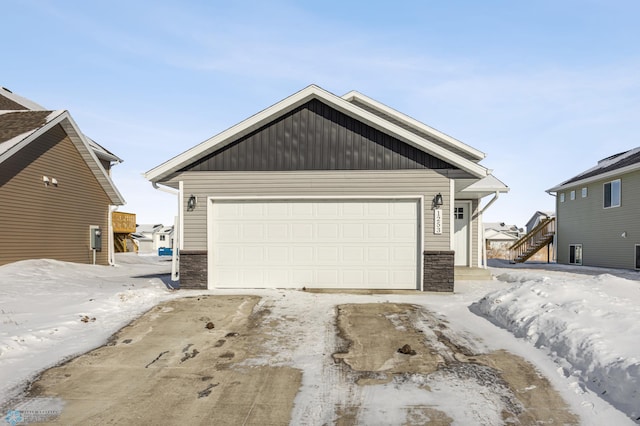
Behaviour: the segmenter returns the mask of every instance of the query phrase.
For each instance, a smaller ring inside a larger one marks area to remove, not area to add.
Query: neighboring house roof
[[[104,190],[113,205],[124,205],[124,200],[98,159],[87,138],[83,135],[70,115],[67,111],[15,110],[17,111],[0,111],[0,165],[11,158],[15,154],[33,143],[37,143],[38,138],[57,125],[62,127]]]
[[[38,104],[32,101],[15,94],[8,89],[4,87],[0,87],[0,110],[45,110],[47,109]]]
[[[555,217],[555,213],[551,211],[536,211],[529,220],[526,224],[526,228],[529,229],[533,228],[540,220],[540,218],[545,217],[543,218],[550,217]]]
[[[112,162],[121,163],[123,160],[96,142],[92,139],[87,137],[87,141],[96,154],[98,158],[108,161]]]
[[[392,136],[428,154],[438,158],[466,172],[478,180],[490,176],[490,170],[476,163],[485,155],[476,150],[404,115],[355,92],[351,92],[343,97],[337,96],[315,85],[311,85],[247,119],[190,149],[145,173],[145,178],[153,182],[158,182],[169,179],[171,176],[198,159],[202,158],[255,131],[280,116],[289,112],[311,100],[316,99],[343,113]],[[509,190],[502,183],[502,191]]]
[[[514,235],[507,232],[502,231],[493,229],[488,229],[485,233],[485,239],[492,241],[514,241],[518,240],[518,237]]]
[[[136,226],[136,233],[140,234],[147,233],[151,234],[155,232],[158,230],[163,228],[163,224],[140,224]]]
[[[519,232],[519,228],[515,225],[505,224],[507,223],[501,222],[486,222],[483,224],[485,231],[492,230],[498,231],[501,232]]]
[[[0,114],[4,112],[31,111],[42,113],[51,113],[52,111],[48,110],[42,106],[30,100],[15,94],[5,87],[0,87]],[[111,162],[121,163],[123,160],[90,138],[85,136],[90,146],[94,151],[99,159]],[[2,134],[5,129],[0,127],[0,139]],[[33,117],[39,117],[35,113]]]
[[[576,186],[580,184],[585,184],[590,182],[615,176],[632,171],[640,170],[640,147],[639,147],[599,160],[597,165],[558,185],[545,191],[548,192],[555,192],[571,186]]]

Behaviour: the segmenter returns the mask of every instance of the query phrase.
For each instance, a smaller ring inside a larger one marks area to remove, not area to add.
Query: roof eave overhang
[[[318,98],[332,107],[377,129],[390,134],[402,141],[443,160],[479,178],[485,177],[489,174],[486,168],[449,151],[399,126],[382,119],[374,114],[364,110],[339,97],[334,95],[315,85],[311,85],[234,126],[203,142],[149,171],[144,174],[145,178],[153,182],[162,181],[197,159],[207,155],[250,133],[271,121],[275,116],[287,113],[314,98]]]
[[[557,192],[566,189],[579,186],[588,184],[602,180],[611,179],[609,178],[617,177],[623,174],[632,172],[640,170],[640,163],[630,165],[586,178],[567,183],[563,183],[551,188],[546,190],[545,192],[550,193]]]
[[[481,198],[498,193],[507,193],[511,190],[509,187],[491,174],[466,186],[457,190],[456,195],[460,197],[477,198]]]
[[[92,148],[87,138],[81,131],[69,113],[66,110],[62,115],[57,118],[53,124],[60,124],[68,135],[73,143],[79,148],[84,147],[84,150],[80,149],[80,153],[109,198],[112,205],[122,205],[126,204],[125,200],[105,170],[101,165],[99,160],[95,152]]]
[[[48,121],[43,125],[36,129],[24,139],[5,152],[0,157],[0,164],[24,148],[44,134],[56,125],[60,124],[75,145],[109,198],[112,205],[125,205],[124,199],[100,164],[100,163],[93,150],[67,111],[60,110],[54,112],[48,116]]]
[[[357,91],[352,91],[341,97],[349,102],[357,100],[383,112],[388,115],[396,119],[405,123],[411,127],[420,130],[441,141],[466,153],[478,161],[484,160],[486,154],[454,138],[411,117],[385,105]]]

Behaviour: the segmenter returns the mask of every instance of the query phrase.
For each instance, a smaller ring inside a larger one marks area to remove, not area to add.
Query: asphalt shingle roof
[[[640,163],[640,147],[608,157],[602,160],[600,160],[596,166],[564,182],[562,185],[566,185],[575,182],[602,174],[629,166],[635,164]]]
[[[15,137],[30,131],[32,131],[46,124],[46,119],[53,111],[34,111],[24,110],[26,111],[7,112],[0,115],[0,143],[7,141]]]

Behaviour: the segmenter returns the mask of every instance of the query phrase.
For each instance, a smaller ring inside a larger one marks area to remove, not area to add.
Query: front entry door
[[[454,203],[454,240],[455,260],[454,262],[456,266],[470,266],[469,256],[470,217],[470,203],[466,202]]]

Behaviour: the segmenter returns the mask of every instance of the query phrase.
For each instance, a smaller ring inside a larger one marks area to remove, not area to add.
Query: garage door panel
[[[314,256],[315,258],[314,251],[314,247],[310,246],[297,246],[293,251],[292,255],[293,257],[293,264],[298,265],[308,265],[313,264]]]
[[[211,219],[210,287],[258,287],[395,288],[416,289],[418,284],[418,201],[414,200],[314,200],[288,201],[280,200],[238,201],[213,201]]]
[[[362,240],[364,237],[364,226],[360,223],[345,223],[341,225],[341,236],[345,239],[355,239]]]
[[[309,241],[313,238],[314,234],[314,225],[310,223],[295,223],[291,225],[291,235],[293,241],[301,241],[299,242]]]
[[[360,264],[364,261],[365,257],[365,248],[360,246],[351,247],[347,246],[348,247],[343,247],[343,255],[342,257],[345,262],[349,263]]]
[[[316,215],[319,217],[329,219],[336,219],[339,217],[338,214],[339,208],[337,204],[333,202],[324,202],[320,201],[315,205]]]

